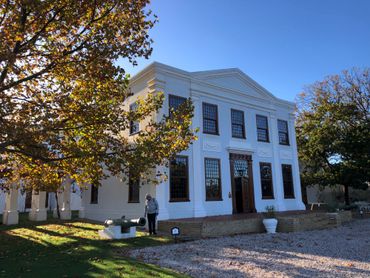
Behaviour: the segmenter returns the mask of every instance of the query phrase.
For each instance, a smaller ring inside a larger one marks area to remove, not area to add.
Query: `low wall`
[[[238,234],[259,233],[266,232],[262,222],[262,215],[257,215],[254,217],[242,218],[238,219],[228,218],[213,220],[195,218],[192,220],[167,220],[158,222],[158,230],[165,234],[169,234],[172,227],[180,227],[181,237],[197,238],[225,236]],[[330,228],[334,228],[352,220],[352,215],[350,211],[342,211],[335,213],[326,213],[322,212],[314,213],[308,213],[289,215],[277,215],[278,223],[277,232],[295,232]]]

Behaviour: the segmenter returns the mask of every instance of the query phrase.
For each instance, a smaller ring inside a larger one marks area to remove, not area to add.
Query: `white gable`
[[[229,89],[244,93],[249,96],[257,98],[267,100],[271,100],[276,98],[261,86],[239,70],[237,69],[227,69],[225,70],[221,70],[201,72],[196,72],[191,74],[196,78],[208,83],[227,89]]]

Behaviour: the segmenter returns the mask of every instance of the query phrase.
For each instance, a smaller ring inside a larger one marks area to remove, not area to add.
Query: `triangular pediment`
[[[238,69],[226,69],[224,70],[205,71],[199,72],[195,72],[191,73],[194,77],[210,84],[216,85],[216,86],[244,93],[252,97],[267,100],[277,99],[273,95],[252,79],[248,76]]]

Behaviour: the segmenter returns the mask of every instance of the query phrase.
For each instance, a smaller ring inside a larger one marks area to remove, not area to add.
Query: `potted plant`
[[[266,211],[264,214],[265,218],[263,219],[263,223],[268,234],[269,233],[276,233],[276,229],[278,221],[275,217],[275,209],[273,205],[269,206],[267,206],[265,207]]]

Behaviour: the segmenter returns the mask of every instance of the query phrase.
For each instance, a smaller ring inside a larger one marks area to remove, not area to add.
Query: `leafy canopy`
[[[346,187],[350,186],[356,188],[367,188],[370,180],[370,74],[369,69],[353,69],[349,71],[344,71],[339,75],[330,76],[310,86],[298,97],[297,140],[299,151],[299,158],[303,163],[302,179],[304,185],[318,184],[323,186],[340,184]]]
[[[159,121],[154,121],[154,116],[160,109],[164,100],[163,94],[155,92],[140,100],[137,111],[130,111],[123,103],[130,98],[129,78],[116,62],[118,58],[124,58],[135,64],[138,57],[148,58],[152,51],[152,41],[147,33],[158,20],[147,8],[149,0],[58,0],[0,0],[0,178],[4,186],[21,181],[29,188],[53,190],[59,186],[63,178],[70,176],[80,184],[97,183],[108,174],[121,175],[131,169],[132,175],[138,175],[165,161],[186,148],[195,137],[191,125],[193,109],[191,102],[187,102],[171,118],[165,117]],[[148,124],[138,135],[129,139],[127,133],[131,121],[147,120]]]

